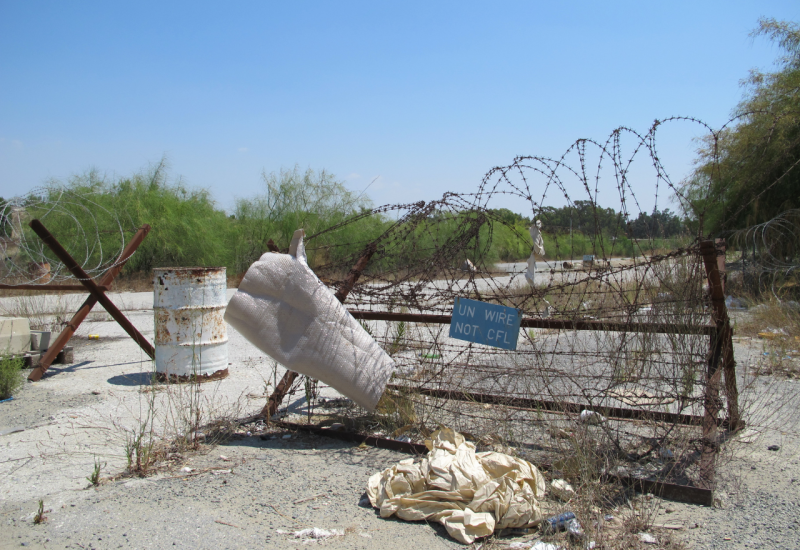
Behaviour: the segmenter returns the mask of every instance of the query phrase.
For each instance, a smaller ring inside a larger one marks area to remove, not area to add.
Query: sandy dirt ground
[[[41,382],[27,384],[13,400],[0,405],[0,548],[300,548],[312,543],[337,548],[459,548],[439,525],[383,519],[362,499],[369,476],[408,456],[395,452],[362,447],[301,433],[273,432],[263,435],[242,434],[221,445],[204,445],[200,451],[175,456],[175,465],[146,478],[119,478],[91,488],[87,478],[99,463],[104,477],[119,473],[127,467],[126,444],[151,409],[157,411],[153,427],[159,434],[181,429],[180,411],[192,406],[212,415],[239,419],[263,407],[265,383],[282,374],[265,355],[229,327],[230,377],[202,385],[194,392],[153,391],[150,361],[114,322],[99,314],[74,337],[75,363],[53,366]],[[800,548],[800,449],[797,428],[798,408],[791,398],[800,394],[798,382],[761,377],[743,398],[754,402],[752,428],[725,446],[720,458],[717,506],[712,508],[652,499],[650,507],[655,522],[682,526],[672,533],[689,548]],[[153,340],[152,292],[111,296],[146,337]],[[736,354],[741,368],[747,369],[762,354],[759,341],[738,341]],[[342,530],[343,535],[308,543],[308,537],[295,538],[292,533],[311,528]],[[33,520],[42,499],[47,520],[37,526]],[[299,410],[304,396],[295,394],[289,408]],[[87,340],[88,333],[101,335],[99,340]]]

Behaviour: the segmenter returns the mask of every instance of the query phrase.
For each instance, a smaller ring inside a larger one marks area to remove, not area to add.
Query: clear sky
[[[766,39],[747,37],[760,16],[800,20],[800,2],[792,1],[550,2],[384,2],[320,1],[268,2],[119,2],[0,0],[0,197],[20,195],[52,178],[63,180],[92,168],[112,176],[125,176],[167,157],[172,176],[191,186],[207,188],[223,208],[262,190],[261,173],[294,166],[327,169],[358,191],[377,178],[367,192],[377,204],[436,199],[446,191],[473,192],[489,168],[510,163],[516,155],[558,156],[579,137],[603,140],[619,125],[645,132],[655,119],[681,114],[697,117],[715,127],[724,123],[743,94],[739,83],[752,67],[768,71],[780,50]],[[690,169],[698,127],[665,132],[659,145],[665,165],[676,182]],[[655,201],[645,180],[636,191],[645,210]],[[505,205],[525,214],[525,206]]]

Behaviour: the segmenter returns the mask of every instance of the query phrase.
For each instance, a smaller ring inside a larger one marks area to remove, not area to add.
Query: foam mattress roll
[[[343,306],[307,265],[303,243],[303,230],[297,230],[288,254],[266,253],[249,268],[226,309],[225,320],[253,344],[288,369],[322,381],[368,410],[374,410],[385,389],[394,367],[394,362]]]

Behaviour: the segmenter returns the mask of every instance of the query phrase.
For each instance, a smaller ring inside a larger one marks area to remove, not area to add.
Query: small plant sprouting
[[[370,336],[374,338],[375,337],[371,328],[369,324],[365,321],[361,319],[357,320],[361,326]]]
[[[156,460],[155,445],[155,435],[153,425],[155,410],[155,401],[152,393],[148,398],[148,406],[145,417],[141,419],[135,428],[124,428],[125,436],[125,453],[127,461],[127,472],[144,478]]]
[[[86,478],[91,484],[91,486],[98,486],[100,482],[100,473],[103,467],[107,464],[105,463],[101,465],[95,456],[94,467],[92,473]]]
[[[393,356],[404,349],[406,345],[405,342],[407,330],[407,326],[405,321],[399,321],[396,326],[392,340],[387,351],[388,355]],[[401,308],[401,313],[407,313],[407,308]]]
[[[33,519],[34,524],[38,525],[43,523],[47,520],[47,516],[45,514],[43,501],[41,498],[38,502],[38,510]]]

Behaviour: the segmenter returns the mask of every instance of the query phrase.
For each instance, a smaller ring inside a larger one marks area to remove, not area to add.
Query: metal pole
[[[56,284],[0,284],[0,289],[9,290],[23,290],[46,291],[84,291],[87,289],[82,285]],[[103,285],[98,285],[98,288],[103,291],[109,291],[110,287]]]
[[[562,330],[593,331],[622,332],[639,332],[655,334],[683,334],[714,335],[717,329],[715,325],[682,325],[663,323],[640,323],[584,320],[523,318],[520,324],[521,328],[536,328]],[[377,311],[361,311],[350,308],[349,312],[355,319],[406,322],[416,322],[430,324],[451,324],[451,315],[404,313]]]

